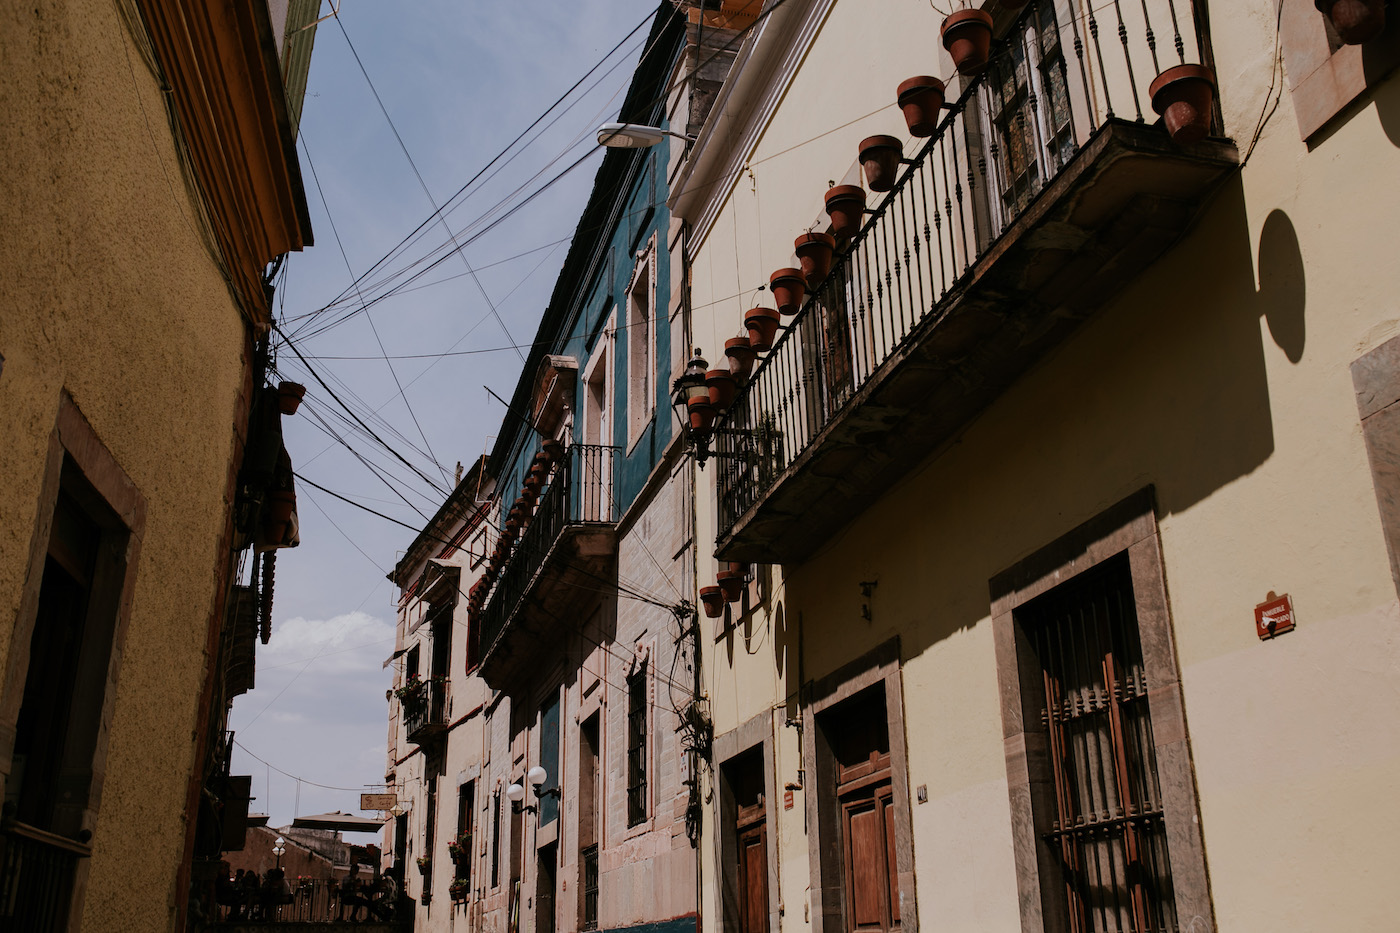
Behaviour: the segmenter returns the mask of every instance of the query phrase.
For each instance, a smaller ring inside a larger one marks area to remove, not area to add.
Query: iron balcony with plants
[[[857,147],[867,186],[837,185],[825,195],[830,230],[804,232],[795,245],[804,268],[774,272],[774,294],[789,324],[778,334],[759,308],[745,316],[751,344],[766,352],[715,430],[719,496],[719,558],[769,563],[801,560],[990,403],[1033,363],[1161,256],[1183,233],[1240,161],[1233,141],[1222,138],[1207,39],[1188,0],[1160,0],[1083,7],[1076,17],[1051,0],[1034,0],[995,19],[981,10],[960,10],[945,20],[942,39],[959,72],[954,89],[934,76],[915,76],[892,89],[912,135],[927,140],[907,160],[897,137],[871,136]]]
[[[541,452],[535,459],[521,495],[511,509],[480,591],[469,596],[469,610],[480,633],[480,675],[495,689],[528,668],[533,644],[546,633],[554,620],[566,614],[567,603],[577,600],[580,589],[595,591],[607,585],[616,560],[618,511],[612,489],[617,447],[577,444],[556,453]]]

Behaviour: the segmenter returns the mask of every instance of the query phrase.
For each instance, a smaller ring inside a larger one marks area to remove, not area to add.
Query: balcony
[[[408,741],[421,745],[426,744],[446,732],[448,727],[448,690],[445,676],[436,676],[409,684],[400,699],[404,714],[405,732]]]
[[[68,916],[78,861],[89,856],[91,851],[87,844],[6,818],[0,826],[0,929],[52,933],[68,929]]]
[[[579,604],[614,586],[618,509],[611,490],[616,447],[574,444],[556,464],[536,510],[505,563],[481,613],[481,642],[483,653],[479,672],[490,686],[497,689],[539,657],[540,646],[559,642],[546,636],[564,620],[576,619]]]
[[[754,373],[716,430],[719,502],[717,555],[723,559],[771,563],[800,561],[991,403],[1028,368],[1171,247],[1239,162],[1235,144],[1216,135],[1185,145],[1176,145],[1151,110],[1147,89],[1156,74],[1182,61],[1208,60],[1208,45],[1193,31],[1189,5],[1163,0],[1097,7],[1078,19],[1055,20],[1057,4],[1036,0],[1000,29],[987,68],[966,83],[940,123],[885,196],[871,195],[867,219]]]

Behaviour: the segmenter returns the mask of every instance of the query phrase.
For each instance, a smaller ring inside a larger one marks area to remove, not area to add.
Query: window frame
[[[627,740],[625,756],[626,784],[627,828],[631,830],[646,823],[650,815],[649,796],[650,791],[649,782],[650,771],[648,759],[651,733],[649,718],[650,703],[649,690],[649,658],[641,658],[626,678],[626,730]]]
[[[653,232],[644,249],[640,251],[624,297],[625,325],[627,330],[626,349],[626,364],[628,443],[629,451],[634,447],[654,418],[658,382],[656,285],[657,279],[657,237]],[[634,320],[635,296],[643,288],[646,296],[646,314],[643,328]],[[637,356],[638,350],[645,348],[646,357],[639,375]]]
[[[1049,744],[1039,727],[1036,682],[1042,675],[1039,661],[1016,613],[1027,603],[1112,558],[1127,554],[1144,667],[1151,692],[1149,711],[1162,796],[1169,862],[1177,917],[1204,917],[1215,926],[1181,687],[1155,513],[1155,493],[1150,485],[1125,499],[990,580],[992,622],[1003,727],[1005,757],[1022,930],[1029,933],[1067,929],[1059,858],[1042,839],[1040,821],[1054,812],[1054,782],[1048,772]]]

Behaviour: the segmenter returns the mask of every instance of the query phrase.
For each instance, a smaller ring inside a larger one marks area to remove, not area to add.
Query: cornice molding
[[[743,43],[687,162],[673,186],[668,205],[672,213],[691,223],[692,235],[687,248],[692,256],[701,249],[722,208],[817,36],[836,0],[788,0],[767,15]]]

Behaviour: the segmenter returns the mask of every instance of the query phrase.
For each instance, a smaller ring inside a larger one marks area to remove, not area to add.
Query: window
[[[490,884],[493,889],[499,887],[500,881],[500,873],[501,815],[502,810],[500,789],[492,794],[492,806],[493,810],[492,825],[492,842],[490,876]]]
[[[458,854],[455,860],[455,880],[462,881],[470,886],[474,851],[474,799],[475,781],[468,781],[459,786],[457,835],[456,840]]]
[[[25,880],[0,889],[0,917],[13,918],[19,927],[67,928],[80,925],[91,834],[98,817],[106,760],[109,716],[119,680],[123,632],[144,524],[145,501],[66,394],[62,395],[41,489],[42,515],[36,526],[33,553],[12,635],[12,649],[27,645],[28,662],[0,683],[0,731],[12,736],[12,746],[0,749],[7,818],[0,830],[0,878]]]
[[[642,823],[647,817],[647,758],[648,712],[646,676],[648,663],[643,660],[627,678],[626,685],[628,694],[627,717],[627,807],[629,827]]]
[[[1065,885],[1059,889],[1071,930],[1174,930],[1176,926],[1159,779],[1157,771],[1145,673],[1126,555],[1122,555],[1045,594],[1016,612],[1017,620],[1030,642],[1043,676],[1040,721],[1050,753],[1047,769],[1055,790],[1045,839],[1056,856]]]
[[[595,713],[580,725],[578,784],[579,818],[578,836],[579,854],[582,876],[580,914],[581,930],[597,930],[599,881],[598,872],[598,841],[601,818],[598,809],[599,762],[600,738],[599,730],[600,716]]]
[[[557,689],[549,700],[540,709],[539,718],[540,728],[539,763],[546,773],[546,781],[533,791],[537,797],[538,824],[543,826],[557,819],[559,814],[559,787],[560,703]]]
[[[1151,494],[1149,488],[1124,501],[992,580],[992,613],[1007,751],[1006,756],[1023,930],[1118,931],[1138,933],[1178,928],[1178,918],[1211,917],[1202,844]]]
[[[656,269],[655,242],[654,237],[640,258],[627,293],[627,313],[626,326],[629,446],[636,442],[652,418],[655,403],[656,383],[655,273]]]

